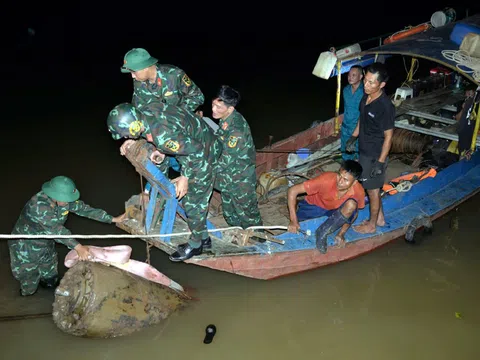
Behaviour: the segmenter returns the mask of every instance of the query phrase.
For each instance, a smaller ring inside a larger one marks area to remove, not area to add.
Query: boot
[[[171,261],[178,262],[187,260],[194,256],[197,256],[203,253],[203,241],[200,246],[201,247],[196,248],[192,247],[189,243],[180,244],[177,248],[177,252],[176,250],[169,258]]]
[[[328,217],[326,221],[316,229],[315,233],[316,239],[316,246],[319,251],[324,254],[327,252],[327,236],[337,230],[345,224],[348,220],[341,212],[338,208],[332,215]]]
[[[202,240],[202,245],[204,250],[210,250],[212,246],[212,242],[210,237],[207,238]]]
[[[207,238],[202,240],[202,244],[203,250],[210,250],[212,246],[212,242],[210,237]],[[181,244],[177,247],[180,249],[184,249],[189,244],[187,243],[183,243],[185,244]]]
[[[55,288],[57,287],[59,283],[59,279],[58,276],[56,276],[46,279],[41,279],[40,282],[40,286],[42,286],[44,288]]]

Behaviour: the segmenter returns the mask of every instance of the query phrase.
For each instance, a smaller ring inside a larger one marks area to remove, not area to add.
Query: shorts
[[[372,178],[371,173],[374,165],[377,160],[377,158],[367,157],[360,155],[359,158],[359,162],[363,169],[361,177],[359,180],[362,184],[363,188],[366,190],[370,190],[379,189],[383,187],[385,180],[385,175],[387,167],[388,161],[388,157],[384,164],[383,171],[382,175],[376,176]]]

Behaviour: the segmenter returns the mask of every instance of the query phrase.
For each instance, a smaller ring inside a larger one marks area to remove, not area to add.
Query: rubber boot
[[[342,214],[340,209],[337,209],[333,214],[329,216],[325,222],[317,228],[315,232],[316,240],[316,246],[319,251],[324,254],[327,252],[327,239],[328,235],[339,229],[341,227],[349,220]]]

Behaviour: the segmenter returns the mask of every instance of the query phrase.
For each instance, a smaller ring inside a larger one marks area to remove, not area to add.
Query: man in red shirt
[[[365,192],[358,179],[361,175],[363,170],[361,166],[358,162],[351,160],[347,160],[342,165],[338,172],[326,172],[313,179],[304,182],[290,187],[287,194],[290,219],[290,223],[287,231],[297,233],[300,227],[299,222],[305,220],[324,216],[328,216],[327,220],[316,229],[316,246],[320,252],[326,253],[327,249],[327,236],[340,228],[341,229],[335,238],[337,245],[342,246],[345,244],[344,235],[356,218],[358,214],[357,210],[365,207]],[[296,206],[297,195],[307,193],[306,198],[298,203],[298,210]]]

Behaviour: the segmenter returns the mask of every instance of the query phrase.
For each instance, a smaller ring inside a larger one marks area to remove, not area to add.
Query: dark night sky
[[[317,79],[311,73],[320,53],[331,46],[340,47],[383,34],[400,30],[409,25],[415,25],[428,21],[434,12],[448,6],[449,2],[439,1],[432,5],[419,5],[419,1],[369,3],[353,5],[341,5],[339,10],[335,8],[338,3],[297,1],[256,6],[237,1],[228,3],[204,3],[194,6],[182,2],[141,4],[137,7],[116,5],[103,9],[86,5],[76,8],[47,8],[42,4],[36,8],[26,7],[14,23],[13,12],[9,23],[2,23],[9,29],[7,43],[15,55],[3,57],[4,79],[8,79],[7,97],[14,102],[36,101],[51,102],[53,106],[62,106],[52,101],[60,95],[65,98],[60,104],[74,106],[73,98],[79,103],[96,101],[104,112],[121,101],[129,101],[131,94],[131,78],[119,71],[125,52],[134,47],[144,47],[162,63],[175,65],[185,70],[206,95],[206,105],[220,84],[228,84],[239,89],[245,102],[254,100],[282,104],[283,98],[295,95],[300,99],[315,91],[317,99],[328,89],[330,96],[334,96],[330,88],[335,84]],[[459,18],[465,16],[465,7],[455,3]],[[27,36],[29,27],[35,30],[35,36]],[[470,4],[470,15],[479,10]],[[292,104],[289,116],[296,111]]]

